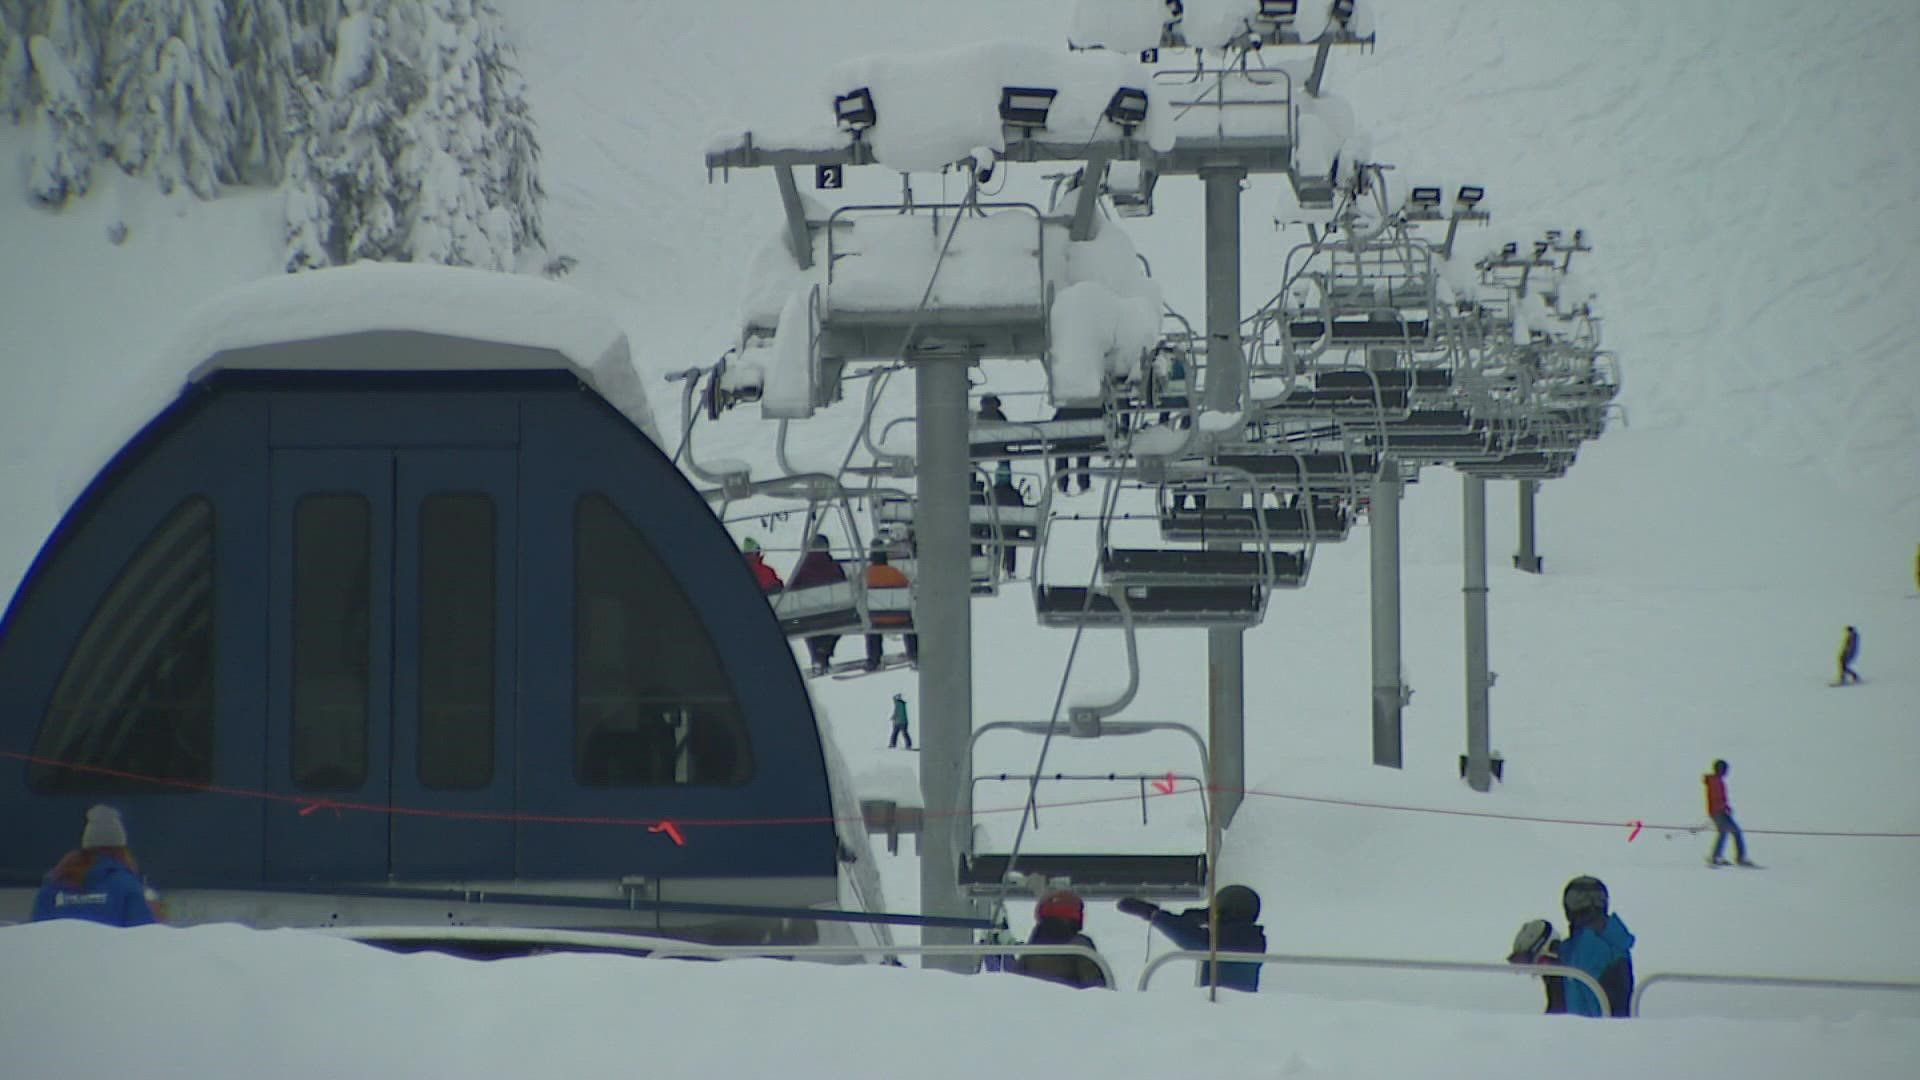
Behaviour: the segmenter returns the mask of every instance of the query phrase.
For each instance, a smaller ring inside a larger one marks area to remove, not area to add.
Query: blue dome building
[[[135,850],[180,922],[230,918],[261,925],[343,922],[461,922],[616,928],[720,940],[817,940],[803,909],[879,906],[859,813],[828,773],[831,753],[786,640],[722,524],[662,450],[622,333],[572,291],[542,281],[442,268],[363,265],[261,282],[223,298],[196,317],[147,416],[64,513],[0,618],[0,915],[17,918],[45,870],[76,842],[86,807],[104,801],[124,811]]]

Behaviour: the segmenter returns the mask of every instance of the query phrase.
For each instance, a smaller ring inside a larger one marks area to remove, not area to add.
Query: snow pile
[[[227,365],[221,354],[257,346],[328,338],[373,331],[411,331],[549,350],[657,443],[661,440],[624,336],[598,303],[573,289],[532,278],[437,266],[362,264],[343,268],[264,279],[217,297],[192,315],[161,366],[163,370],[191,371],[187,381],[196,381]],[[365,370],[366,357],[351,350],[324,357],[329,370]],[[460,370],[471,370],[471,362],[462,357]]]
[[[1109,378],[1124,379],[1137,377],[1143,356],[1158,342],[1163,301],[1158,284],[1146,275],[1130,239],[1118,224],[1106,220],[1091,240],[1068,244],[1064,282],[1055,296],[1050,313],[1050,352],[1048,367],[1051,397],[1056,405],[1096,403],[1102,399]]]
[[[1080,52],[1019,42],[1002,42],[962,46],[920,55],[864,57],[834,66],[825,85],[827,100],[860,88],[870,90],[877,120],[864,135],[879,162],[902,172],[937,171],[984,148],[998,152],[1006,150],[999,108],[1004,87],[1055,89],[1044,129],[1036,129],[1033,136],[1054,143],[1082,143],[1120,135],[1120,127],[1103,115],[1115,92],[1124,86],[1148,92],[1147,120],[1134,134],[1161,151],[1170,147],[1167,109],[1156,102],[1149,73],[1134,56],[1097,50]]]
[[[1508,1016],[1280,993],[1227,994],[1215,1005],[1168,971],[1149,994],[1076,991],[1010,974],[967,977],[881,966],[833,967],[768,959],[705,963],[608,955],[553,955],[486,962],[430,954],[397,955],[360,943],[297,930],[254,931],[234,926],[116,930],[75,922],[0,929],[0,962],[14,976],[0,986],[0,1037],[12,1074],[49,1080],[110,1076],[328,1078],[342,1076],[416,1076],[490,1080],[552,1075],[626,1075],[641,1061],[652,1076],[898,1078],[978,1080],[980,1055],[928,1046],[929,1018],[990,1040],[997,1053],[1026,1071],[1064,1077],[1182,1076],[1195,1071],[1235,1077],[1425,1077],[1465,1073],[1491,1080],[1537,1080],[1546,1061],[1562,1080],[1628,1076],[1842,1076],[1864,1080],[1910,1076],[1914,1023],[1864,1017],[1833,1025],[1811,1021],[1637,1021],[1632,1026],[1538,1017],[1538,988],[1512,977]],[[74,974],[111,971],[111,983]]]
[[[811,289],[800,289],[790,294],[779,316],[775,333],[769,338],[748,338],[749,347],[742,353],[755,354],[760,365],[766,372],[762,389],[762,414],[771,419],[803,418],[812,414],[814,375],[814,350]]]
[[[1125,53],[1136,53],[1159,47],[1170,10],[1164,0],[1075,0],[1068,35],[1069,43],[1078,48],[1104,48]]]
[[[1247,33],[1260,9],[1259,0],[1186,0],[1180,24],[1181,33],[1188,44],[1198,48],[1224,48]],[[1307,0],[1309,7],[1315,0]]]
[[[851,227],[834,235],[835,254],[824,304],[834,312],[911,312],[921,307],[922,296],[928,309],[988,308],[1036,311],[1045,306],[1044,283],[1054,277],[1043,263],[1043,251],[1057,266],[1066,231],[1025,210],[1003,210],[979,216],[963,213],[876,214],[851,219]]]

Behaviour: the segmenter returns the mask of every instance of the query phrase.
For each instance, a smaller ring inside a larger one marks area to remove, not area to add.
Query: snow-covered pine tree
[[[31,91],[43,118],[29,162],[29,188],[35,199],[50,206],[63,205],[69,198],[84,194],[90,185],[92,167],[99,154],[93,112],[100,53],[101,28],[106,24],[109,0],[33,0],[22,7],[20,30],[27,35],[26,52],[33,79]]]
[[[229,4],[225,40],[235,86],[233,101],[235,134],[231,165],[241,183],[275,184],[283,177],[289,147],[292,104],[301,73],[296,61],[296,34],[286,0],[236,0]]]
[[[410,13],[386,0],[345,0],[346,15],[339,21],[328,63],[316,78],[302,79],[295,115],[295,135],[285,183],[287,214],[287,268],[291,270],[341,265],[364,259],[404,261],[403,205],[411,199],[397,187],[393,165],[402,147],[397,122],[418,94],[417,79],[403,64],[396,70],[388,55],[397,20]]]
[[[224,37],[227,14],[223,0],[121,0],[107,34],[103,91],[112,126],[102,123],[114,158],[129,175],[153,174],[164,193],[183,182],[200,198],[209,198],[238,175],[234,165],[239,138],[234,101],[239,90],[228,60]]]
[[[287,175],[287,266],[294,270],[368,259],[419,261],[512,270],[522,249],[540,244],[538,150],[522,83],[511,61],[498,14],[486,0],[343,0],[324,70],[314,72],[297,106],[296,137]]]
[[[412,207],[409,253],[414,260],[512,270],[519,250],[539,240],[537,153],[521,84],[501,35],[497,13],[482,0],[427,0],[430,16],[423,37],[426,96],[407,117],[409,137],[401,166],[418,187]]]
[[[493,204],[505,209],[512,223],[516,252],[545,246],[540,214],[544,193],[539,177],[539,147],[525,82],[513,60],[513,50],[505,34],[502,20],[490,0],[473,0],[482,100],[490,104],[490,116],[485,112],[491,137],[488,195]]]
[[[17,123],[33,103],[32,81],[24,16],[25,12],[22,0],[0,0],[0,113]]]

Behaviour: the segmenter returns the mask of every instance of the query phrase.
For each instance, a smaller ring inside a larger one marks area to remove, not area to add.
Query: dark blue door
[[[269,807],[265,862],[270,879],[307,881],[360,881],[494,878],[511,876],[515,794],[511,750],[516,729],[517,503],[513,450],[284,449],[272,453],[268,784],[278,800]]]
[[[270,469],[267,785],[274,798],[268,805],[264,857],[265,876],[272,881],[382,881],[388,874],[391,703],[393,455],[390,450],[274,449]]]
[[[413,880],[511,876],[515,801],[513,750],[516,727],[517,505],[513,450],[416,450],[396,453],[392,819],[391,873]]]

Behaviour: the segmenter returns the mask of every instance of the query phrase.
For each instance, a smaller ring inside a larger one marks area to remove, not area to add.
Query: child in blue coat
[[[1217,890],[1213,906],[1218,918],[1218,945],[1221,952],[1266,953],[1265,931],[1257,922],[1260,912],[1260,899],[1254,889],[1241,885],[1230,885]],[[1144,900],[1127,898],[1117,902],[1121,912],[1148,919],[1153,927],[1162,931],[1182,950],[1207,951],[1212,941],[1207,908],[1192,908],[1178,913],[1170,912]],[[1252,992],[1258,991],[1261,964],[1255,962],[1221,961],[1219,987]],[[1212,977],[1209,963],[1201,963],[1198,985],[1211,985]]]
[[[1629,1016],[1634,983],[1631,951],[1636,939],[1619,917],[1608,911],[1609,898],[1605,885],[1595,877],[1583,876],[1570,880],[1563,893],[1563,907],[1569,926],[1569,936],[1559,949],[1559,964],[1578,969],[1596,978],[1605,992],[1610,1016],[1617,1018]],[[1569,978],[1564,989],[1568,1014],[1593,1017],[1603,1016],[1598,999],[1584,983]]]

